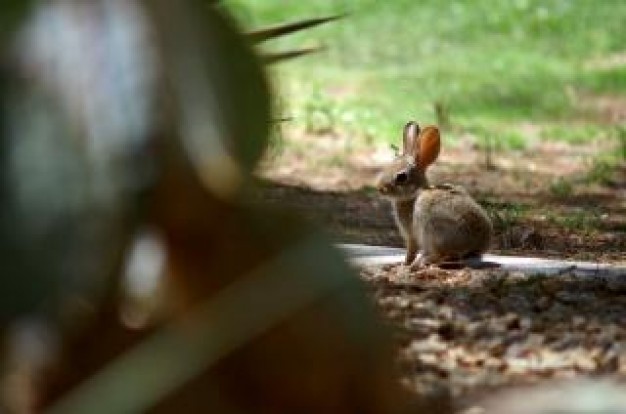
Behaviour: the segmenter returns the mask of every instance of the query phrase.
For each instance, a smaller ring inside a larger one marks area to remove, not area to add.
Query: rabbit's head
[[[440,149],[440,136],[439,129],[434,126],[428,126],[421,130],[417,123],[410,121],[404,127],[402,153],[394,159],[392,163],[385,168],[378,178],[377,187],[380,194],[386,197],[394,199],[407,199],[414,198],[419,190],[427,186],[426,169],[437,159]]]

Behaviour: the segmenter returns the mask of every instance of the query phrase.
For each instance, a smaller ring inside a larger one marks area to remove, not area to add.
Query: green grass
[[[405,0],[384,1],[372,0],[319,0],[308,2],[273,0],[225,0],[225,4],[244,26],[251,28],[308,17],[348,12],[349,16],[344,20],[262,45],[269,50],[325,44],[329,48],[322,53],[277,66],[273,71],[279,93],[287,102],[286,115],[293,116],[295,125],[320,134],[331,130],[373,141],[396,142],[403,124],[410,118],[425,123],[435,123],[435,102],[445,102],[453,132],[474,128],[496,137],[502,148],[523,148],[526,144],[520,137],[519,124],[529,122],[567,129],[566,140],[583,141],[593,138],[603,126],[595,126],[594,133],[588,133],[589,126],[579,122],[571,126],[571,121],[580,118],[580,109],[571,91],[593,94],[626,94],[626,67],[593,67],[589,62],[626,51],[626,2],[617,0],[531,0],[499,1],[491,0],[423,1]],[[558,139],[564,135],[549,130],[545,136]]]
[[[597,69],[593,71],[588,71],[583,73],[576,78],[576,83],[585,88],[600,93],[610,93],[608,94],[623,93],[626,91],[626,64],[625,62],[623,67],[604,69]],[[624,60],[626,61],[626,52],[625,52]]]
[[[552,181],[549,188],[552,195],[556,197],[562,198],[566,198],[572,195],[574,188],[573,184],[572,184],[571,180],[565,179],[560,177],[553,180]]]
[[[569,211],[565,214],[561,213],[555,213],[551,211],[546,212],[547,220],[559,226],[570,230],[579,232],[582,234],[588,234],[597,229],[602,220],[601,218],[602,214],[599,209],[575,209],[577,210]]]
[[[605,156],[594,159],[586,175],[586,179],[587,183],[598,183],[604,185],[608,185],[613,184],[613,178],[614,168],[617,162],[614,156],[605,155]]]
[[[495,228],[499,230],[508,228],[520,222],[531,211],[531,207],[525,204],[510,202],[500,202],[485,200],[480,200],[482,206],[484,206],[494,223]]]
[[[607,127],[599,125],[587,125],[583,124],[571,125],[564,124],[562,125],[549,125],[544,127],[541,134],[542,138],[553,141],[561,141],[573,144],[583,144],[592,141],[605,138],[609,130]]]
[[[616,127],[614,131],[614,136],[617,143],[618,155],[621,159],[621,161],[626,161],[626,125],[621,125]]]

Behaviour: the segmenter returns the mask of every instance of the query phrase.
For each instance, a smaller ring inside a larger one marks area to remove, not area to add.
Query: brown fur
[[[429,186],[425,171],[438,157],[440,150],[440,141],[439,130],[431,125],[421,130],[415,123],[408,123],[404,130],[403,143],[404,153],[395,159],[380,175],[377,187],[382,196],[391,199],[398,227],[405,240],[407,248],[405,263],[413,268],[428,264],[461,259],[470,255],[479,255],[486,251],[490,242],[492,231],[492,224],[487,214],[482,208],[462,187],[450,185]]]

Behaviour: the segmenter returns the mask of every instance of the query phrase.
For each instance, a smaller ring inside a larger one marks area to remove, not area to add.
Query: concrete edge
[[[626,279],[626,267],[595,262],[571,261],[530,257],[504,256],[487,254],[479,259],[472,259],[465,261],[466,266],[474,268],[488,267],[539,275],[571,274],[583,277],[602,277]],[[401,248],[356,244],[339,244],[335,245],[347,256],[349,262],[357,266],[393,264],[403,262],[405,250]]]

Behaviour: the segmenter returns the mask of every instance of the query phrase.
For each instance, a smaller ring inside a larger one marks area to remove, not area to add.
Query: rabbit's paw
[[[423,268],[428,266],[430,262],[427,259],[423,252],[419,252],[411,263],[412,264],[408,265],[410,271],[415,271],[423,269]]]

